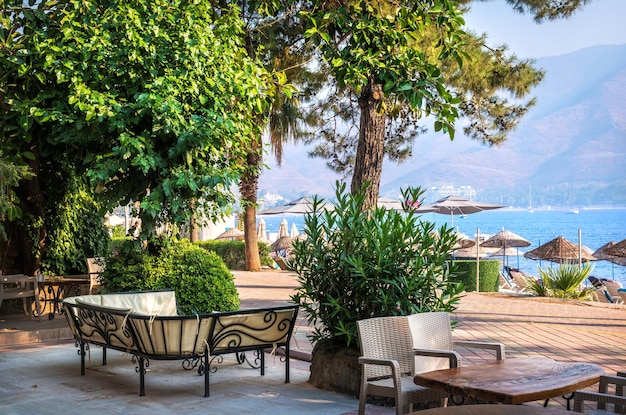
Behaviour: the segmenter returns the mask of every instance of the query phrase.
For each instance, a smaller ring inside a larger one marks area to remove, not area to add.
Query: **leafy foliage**
[[[562,264],[558,267],[543,268],[539,268],[540,281],[529,287],[531,291],[535,292],[537,295],[546,294],[550,297],[565,298],[587,299],[591,298],[593,290],[587,287],[583,287],[584,282],[592,272],[594,267],[588,261],[581,268],[576,264]],[[537,290],[539,284],[541,289]]]
[[[543,79],[544,73],[533,66],[535,61],[528,59],[521,59],[508,51],[505,44],[495,48],[487,47],[487,36],[468,32],[459,33],[458,53],[463,57],[463,65],[459,66],[457,59],[448,58],[439,60],[436,47],[441,31],[426,26],[417,39],[411,40],[411,47],[424,51],[425,59],[440,68],[440,80],[458,101],[458,116],[464,120],[463,132],[468,136],[486,145],[499,145],[505,141],[508,133],[516,129],[521,119],[536,102],[533,98],[528,98],[532,88]],[[353,92],[348,90],[339,90],[328,94],[313,107],[316,114],[321,114],[316,130],[305,140],[315,145],[311,155],[326,159],[330,168],[347,176],[352,173],[359,140],[361,109]],[[427,126],[408,105],[402,105],[403,101],[390,95],[387,101],[387,119],[384,142],[384,154],[390,161],[401,162],[413,156],[412,142],[427,131]],[[338,88],[338,84],[330,87]]]
[[[229,270],[245,270],[245,243],[241,241],[228,241],[206,240],[207,241],[196,242],[197,245],[209,251],[215,252],[225,263]],[[269,266],[273,265],[273,261],[269,255],[269,245],[263,242],[257,242],[258,250],[261,264]]]
[[[353,195],[346,192],[345,185],[337,183],[334,210],[327,211],[322,208],[323,199],[314,198],[313,212],[305,217],[304,231],[308,239],[294,242],[294,258],[288,263],[297,274],[301,286],[292,299],[307,311],[309,321],[317,328],[313,340],[327,340],[340,345],[350,346],[358,340],[356,321],[364,318],[393,315],[402,315],[430,311],[452,311],[459,300],[462,284],[450,281],[452,270],[448,260],[456,240],[455,233],[444,225],[436,231],[434,223],[420,220],[419,216],[408,208],[413,202],[407,204],[405,213],[379,207],[372,210],[363,211],[364,194],[361,190]],[[410,189],[403,193],[407,201],[418,201],[423,193],[420,189]]]
[[[479,288],[480,292],[498,292],[499,288],[499,262],[496,260],[481,260],[479,266]],[[476,260],[455,260],[454,262],[457,266],[457,273],[451,278],[455,281],[459,281],[464,284],[466,291],[471,292],[476,290]]]
[[[102,282],[107,292],[150,290],[167,288],[175,290],[180,312],[188,314],[236,310],[240,304],[233,277],[221,259],[215,254],[192,244],[188,240],[176,241],[165,238],[151,240],[147,250],[137,249],[135,241],[127,241],[119,253],[106,259],[106,268],[102,275]]]
[[[223,208],[234,200],[232,189],[243,170],[242,163],[252,138],[259,136],[264,122],[263,114],[270,95],[263,67],[247,55],[243,42],[242,24],[237,7],[228,5],[215,14],[211,2],[191,2],[184,0],[128,1],[100,0],[96,1],[62,0],[28,1],[6,0],[0,10],[0,143],[7,157],[27,160],[36,178],[19,193],[21,210],[31,213],[32,222],[42,222],[38,232],[21,251],[36,256],[48,230],[43,216],[49,202],[43,186],[37,181],[43,165],[49,161],[70,160],[67,165],[56,165],[86,175],[103,204],[101,212],[130,201],[139,201],[143,232],[150,233],[161,223],[187,224],[192,216],[212,218],[223,214]]]
[[[332,73],[338,89],[358,97],[358,141],[351,186],[351,192],[366,189],[365,209],[373,207],[378,197],[388,118],[401,117],[408,115],[417,119],[430,116],[433,121],[435,131],[441,131],[454,138],[454,123],[459,116],[458,109],[460,99],[451,92],[441,75],[441,62],[447,58],[463,65],[463,55],[460,48],[464,21],[455,3],[445,0],[430,0],[425,2],[373,3],[363,0],[351,2],[313,2],[310,11],[303,12],[306,36],[319,48],[324,61]],[[437,34],[429,48],[421,48],[418,41],[428,29]],[[334,128],[326,128],[332,135]],[[338,112],[334,107],[331,112]]]
[[[46,192],[49,202],[49,208],[46,212],[46,221],[49,231],[45,240],[47,249],[43,252],[41,270],[44,274],[53,275],[82,274],[87,272],[86,263],[86,258],[103,256],[109,252],[110,237],[99,212],[100,206],[95,200],[86,183],[82,178],[68,172],[69,169],[55,169],[42,179],[49,186]],[[63,171],[67,172],[65,178],[60,175]]]
[[[18,165],[5,158],[4,152],[0,149],[0,240],[6,240],[7,236],[4,226],[4,221],[13,221],[22,217],[22,211],[19,205],[19,200],[14,189],[18,185],[20,180],[30,178],[31,174],[25,165]]]

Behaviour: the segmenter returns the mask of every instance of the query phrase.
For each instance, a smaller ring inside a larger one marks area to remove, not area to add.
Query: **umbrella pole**
[[[578,232],[578,246],[579,264],[579,269],[582,269],[582,237],[581,230],[579,227]]]
[[[479,251],[480,244],[479,243],[480,236],[480,232],[479,228],[477,228],[476,237],[476,292],[479,292],[479,262],[480,258]]]

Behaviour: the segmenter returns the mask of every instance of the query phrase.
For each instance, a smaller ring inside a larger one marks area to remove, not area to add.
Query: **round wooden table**
[[[571,415],[572,411],[567,411],[563,409],[551,408],[546,408],[538,406],[516,405],[492,404],[478,404],[476,405],[469,405],[451,406],[444,408],[435,408],[414,412],[408,415],[543,415]]]

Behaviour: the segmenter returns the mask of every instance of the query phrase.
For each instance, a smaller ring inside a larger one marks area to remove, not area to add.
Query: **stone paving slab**
[[[34,344],[38,338],[32,331],[45,332],[44,326],[62,332],[66,324],[63,319],[29,321],[19,316],[0,316],[0,368],[3,380],[0,384],[0,413],[32,413],[31,409],[60,406],[73,408],[75,400],[108,413],[140,413],[158,414],[176,412],[182,407],[186,413],[255,413],[279,415],[283,413],[356,414],[357,399],[320,391],[307,384],[311,346],[307,336],[312,331],[301,311],[292,344],[292,361],[292,384],[284,385],[280,380],[283,372],[260,379],[259,374],[225,369],[223,379],[218,372],[211,383],[212,396],[207,400],[201,397],[202,382],[188,379],[188,373],[172,368],[175,378],[184,377],[178,394],[168,393],[166,385],[158,386],[165,376],[147,374],[147,397],[139,398],[136,394],[138,380],[133,367],[128,362],[103,369],[93,366],[94,376],[79,377],[79,360],[72,342]],[[543,299],[494,293],[469,293],[463,297],[452,318],[458,321],[453,333],[455,339],[493,341],[505,344],[507,357],[542,356],[562,360],[573,360],[600,364],[609,375],[626,368],[626,308],[611,304]],[[242,308],[266,307],[284,304],[297,289],[297,275],[287,271],[266,271],[258,273],[234,271]],[[464,364],[478,363],[493,358],[488,354],[460,349]],[[19,333],[26,341],[26,346],[2,346],[4,332]],[[394,413],[393,409],[368,406],[367,414],[385,415]],[[20,405],[12,398],[16,395],[34,397]],[[562,407],[566,401],[560,398],[549,401],[549,406]],[[41,395],[42,380],[56,384]],[[151,370],[161,370],[163,362],[154,362]],[[77,413],[85,411],[88,407],[77,405]],[[151,394],[150,389],[158,387],[160,392]],[[6,366],[11,366],[13,372],[5,372]],[[106,377],[96,376],[101,369]],[[538,406],[544,402],[529,403]],[[174,395],[182,395],[179,401]]]

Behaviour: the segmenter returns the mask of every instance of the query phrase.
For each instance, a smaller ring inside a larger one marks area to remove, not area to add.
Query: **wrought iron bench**
[[[298,310],[298,305],[184,316],[177,315],[174,291],[152,291],[146,292],[78,296],[64,299],[63,310],[78,346],[81,359],[81,375],[85,375],[85,354],[92,343],[103,347],[103,365],[106,365],[106,349],[110,348],[130,354],[140,376],[140,397],[145,395],[145,374],[151,360],[182,360],[183,368],[189,370],[197,367],[198,373],[204,376],[204,396],[209,397],[209,373],[216,371],[210,367],[214,359],[228,353],[236,353],[239,364],[246,361],[245,352],[254,351],[259,366],[251,365],[260,369],[261,375],[265,374],[264,349],[284,348],[285,372],[285,383],[289,383],[289,351],[290,341]]]

